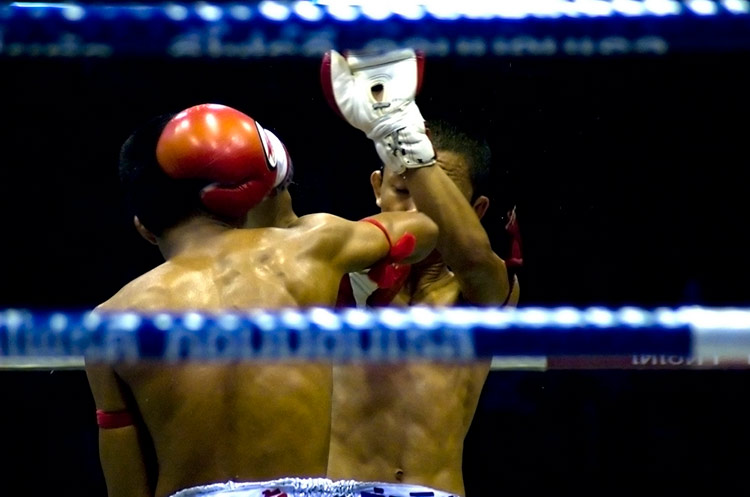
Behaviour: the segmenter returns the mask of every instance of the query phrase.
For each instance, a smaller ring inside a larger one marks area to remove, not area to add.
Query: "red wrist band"
[[[100,428],[105,429],[114,429],[133,425],[133,421],[132,416],[129,411],[125,410],[115,411],[96,410],[97,423]]]

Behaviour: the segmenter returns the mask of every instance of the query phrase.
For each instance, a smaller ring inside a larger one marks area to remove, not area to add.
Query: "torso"
[[[332,434],[328,471],[329,478],[353,478],[363,480],[413,483],[464,495],[462,468],[463,444],[477,405],[480,393],[489,370],[489,363],[448,364],[410,362],[390,365],[344,365],[334,367],[334,388]],[[393,305],[415,305],[450,306],[459,302],[460,289],[453,275],[444,268],[435,275],[427,274],[404,289],[393,301]]]
[[[118,365],[115,371],[131,390],[141,416],[150,430],[159,466],[156,495],[168,495],[177,490],[199,484],[231,480],[265,480],[288,476],[325,476],[330,428],[331,386],[331,366],[320,363],[274,363],[270,364],[246,363],[220,364],[214,363]],[[127,286],[101,307],[105,309],[168,310],[222,310],[318,305],[334,302],[341,274],[330,267],[324,258],[308,250],[310,225],[294,229],[231,230],[207,243],[202,251],[177,256]]]

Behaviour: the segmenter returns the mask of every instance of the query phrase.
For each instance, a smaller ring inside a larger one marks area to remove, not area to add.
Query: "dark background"
[[[523,304],[676,306],[686,302],[714,305],[744,304],[748,297],[745,222],[749,210],[745,186],[748,138],[748,55],[693,55],[651,58],[553,59],[429,59],[419,104],[426,118],[448,118],[483,134],[493,147],[496,174],[489,193],[494,203],[485,223],[501,255],[505,248],[501,217],[505,205],[517,203],[525,251]],[[119,146],[134,128],[153,115],[209,101],[238,107],[277,133],[288,146],[295,163],[297,185],[291,187],[298,213],[325,211],[356,219],[375,211],[367,176],[379,163],[369,140],[338,118],[325,104],[319,84],[317,60],[284,58],[251,61],[99,60],[6,59],[1,61],[4,129],[0,143],[4,154],[0,171],[0,202],[5,215],[3,254],[8,262],[0,295],[0,306],[89,308],[108,298],[126,282],[159,262],[161,256],[135,233],[121,198],[115,171]]]
[[[678,306],[688,302],[707,306],[748,305],[747,169],[750,53],[698,54],[645,58],[493,58],[428,60],[425,85],[418,102],[426,118],[448,118],[483,134],[493,147],[495,173],[489,193],[493,203],[485,225],[501,256],[507,243],[502,230],[504,208],[516,203],[523,238],[522,305]],[[0,59],[3,131],[0,137],[0,204],[3,214],[2,256],[6,263],[0,283],[0,307],[88,309],[108,298],[125,283],[161,261],[156,249],[139,238],[123,205],[115,175],[118,148],[132,130],[150,116],[209,101],[238,107],[278,134],[291,152],[297,173],[292,192],[299,215],[323,210],[356,219],[375,211],[367,175],[379,164],[370,142],[334,115],[321,97],[317,60],[288,58],[239,61],[118,59],[98,60]],[[525,492],[532,495],[607,494],[681,495],[705,486],[721,495],[747,492],[748,409],[745,405],[750,371],[496,371],[491,374],[467,442],[466,473],[469,497]],[[0,421],[8,430],[0,439],[7,485],[30,484],[27,495],[104,495],[96,454],[96,432],[92,403],[82,371],[0,371]]]

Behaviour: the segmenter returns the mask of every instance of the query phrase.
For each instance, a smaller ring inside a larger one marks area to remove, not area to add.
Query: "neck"
[[[204,250],[212,244],[206,241],[235,227],[210,216],[195,216],[166,231],[162,236],[157,239],[157,243],[160,250],[165,259],[169,259],[181,254],[189,252],[199,252]]]
[[[287,189],[281,191],[267,197],[258,205],[249,211],[242,227],[249,228],[277,227],[281,228],[288,227],[299,218],[293,210],[291,197]]]

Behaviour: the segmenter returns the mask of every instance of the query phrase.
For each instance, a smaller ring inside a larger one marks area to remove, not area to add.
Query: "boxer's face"
[[[373,172],[371,176],[371,182],[376,199],[376,203],[380,208],[382,212],[397,211],[405,211],[416,210],[415,206],[403,176],[395,173],[387,168]]]
[[[402,175],[399,175],[387,168],[371,173],[371,181],[377,204],[383,212],[416,210],[405,180]],[[438,151],[438,160],[437,165],[442,168],[468,200],[471,198],[472,190],[468,168],[462,157],[454,152],[446,151]]]

